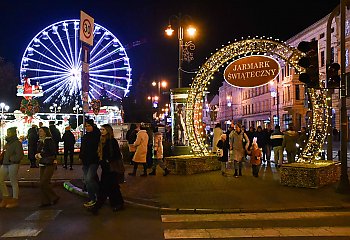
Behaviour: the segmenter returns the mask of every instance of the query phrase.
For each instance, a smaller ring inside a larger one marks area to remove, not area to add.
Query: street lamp
[[[51,106],[49,107],[51,108],[49,108],[51,112],[54,112],[55,124],[57,124],[57,112],[60,112],[61,108],[61,106],[59,106],[55,103]]]
[[[195,48],[194,42],[190,41],[184,43],[184,27],[183,25],[187,22],[191,20],[191,17],[187,15],[182,16],[181,13],[178,15],[172,15],[169,19],[169,24],[165,32],[168,37],[172,36],[174,31],[172,27],[172,23],[174,23],[178,28],[178,36],[177,34],[178,39],[179,49],[178,70],[178,88],[181,88],[182,76],[182,64],[183,60],[190,62],[193,58],[193,53],[191,53]],[[187,27],[186,25],[186,36],[192,37],[196,34],[196,30],[197,29],[192,26],[188,25]]]
[[[2,102],[1,104],[0,102],[1,114],[1,123],[0,121],[1,125],[1,146],[3,149],[3,119],[5,119],[4,110],[6,113],[9,109],[9,106]]]
[[[154,81],[152,82],[152,86],[158,86],[158,95],[160,98],[161,94],[161,88],[166,88],[168,84],[167,83],[167,82],[163,80],[164,81],[157,81],[159,82]]]
[[[83,111],[82,110],[82,106],[81,108],[77,103],[73,108],[73,111],[76,115],[76,129],[78,129],[79,123],[78,125],[79,112]]]

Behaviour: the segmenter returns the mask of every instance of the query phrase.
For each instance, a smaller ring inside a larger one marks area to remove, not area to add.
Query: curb
[[[217,209],[211,208],[213,209],[207,208],[209,209],[201,208],[173,208],[163,207],[145,204],[129,200],[128,201],[126,197],[125,203],[132,205],[160,211],[163,213],[194,214],[210,214],[217,213],[215,214],[232,213],[263,213],[286,212],[291,212],[314,211],[321,211],[342,210],[346,210],[344,209],[350,210],[350,204],[346,204],[339,206],[319,206],[311,207],[289,208],[277,208],[255,209],[234,208],[230,209]],[[77,187],[67,180],[63,185],[65,189],[71,192],[79,195],[83,197],[88,197],[87,193],[82,191],[82,189]],[[138,199],[134,199],[137,201]],[[142,199],[138,200],[142,201]]]

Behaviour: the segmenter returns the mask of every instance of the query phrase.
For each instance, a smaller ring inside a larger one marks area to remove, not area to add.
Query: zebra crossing
[[[304,212],[250,213],[214,214],[191,214],[161,215],[164,232],[164,239],[217,239],[222,238],[229,239],[242,238],[246,239],[265,238],[304,237],[302,238],[315,237],[350,237],[350,223],[346,226],[300,226],[301,224],[294,226],[274,226],[277,222],[298,220],[311,221],[315,219],[338,218],[350,218],[350,212]],[[272,226],[256,227],[251,227],[253,221],[259,222],[270,221]]]

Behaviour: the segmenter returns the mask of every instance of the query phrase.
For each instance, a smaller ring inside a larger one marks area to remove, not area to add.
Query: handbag
[[[223,157],[223,149],[218,148],[216,153],[217,157]]]

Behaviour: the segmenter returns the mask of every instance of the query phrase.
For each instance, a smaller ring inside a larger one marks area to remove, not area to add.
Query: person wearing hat
[[[82,138],[81,143],[79,158],[83,165],[84,181],[89,198],[88,202],[84,203],[84,206],[88,208],[92,207],[96,204],[97,196],[99,189],[99,185],[97,171],[99,165],[99,161],[98,152],[97,152],[100,139],[100,131],[94,123],[93,119],[88,119],[85,123],[85,128],[86,132]]]
[[[2,200],[0,204],[0,207],[11,208],[18,206],[19,189],[18,182],[18,178],[19,162],[23,159],[24,155],[22,145],[17,136],[17,127],[13,127],[7,129],[6,143],[4,147],[3,151],[5,151],[4,155],[3,162],[0,168],[0,190],[2,194]],[[9,192],[5,183],[5,178],[9,177],[12,189],[12,199],[10,196]]]
[[[67,164],[68,156],[69,154],[70,162],[70,170],[73,170],[72,165],[73,167],[73,165],[74,145],[76,141],[74,136],[72,132],[71,133],[71,128],[70,126],[66,126],[65,128],[65,132],[62,137],[62,141],[64,142],[64,168],[67,169]]]

